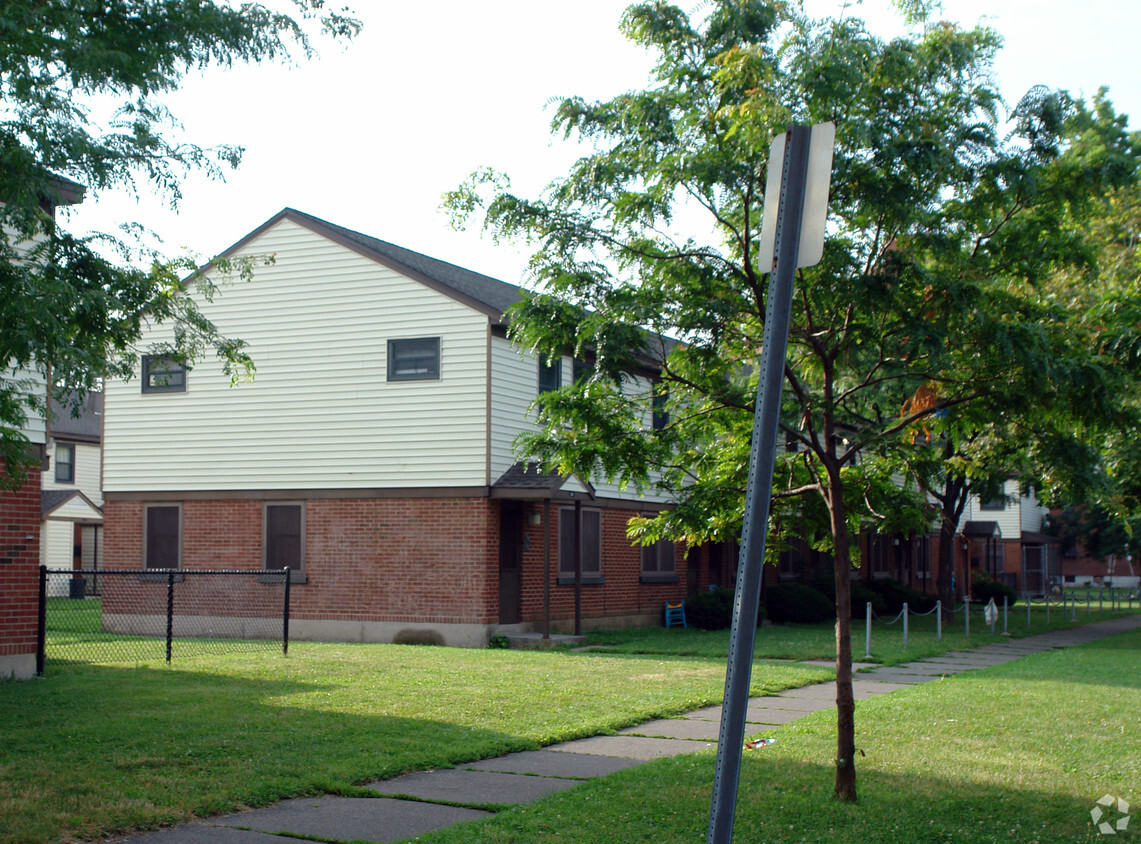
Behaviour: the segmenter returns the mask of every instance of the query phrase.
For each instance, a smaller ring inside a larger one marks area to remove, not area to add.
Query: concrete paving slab
[[[618,731],[623,735],[632,735],[678,739],[716,741],[719,736],[719,722],[704,720],[680,718],[682,719],[661,719],[648,722]]]
[[[468,764],[462,767],[482,770],[521,774],[534,774],[547,777],[561,777],[571,779],[583,779],[597,777],[640,764],[642,760],[622,757],[613,757],[546,750],[513,753]]]
[[[882,671],[889,672],[922,675],[940,676],[946,674],[951,674],[983,666],[975,665],[949,664],[907,663],[893,666]],[[878,676],[874,673],[869,676]]]
[[[668,757],[715,748],[717,743],[674,739],[620,736],[596,736],[549,747],[551,751],[579,753],[591,755],[614,756],[645,760]]]
[[[751,709],[755,707],[764,710],[775,709],[790,710],[801,714],[829,708],[834,702],[821,698],[787,697],[788,696],[767,696],[751,698],[748,705]],[[714,721],[720,721],[723,708],[719,705],[687,713],[683,717],[691,719]]]
[[[289,842],[304,842],[308,840],[248,830],[231,828],[204,822],[194,822],[116,840],[120,844],[189,844],[289,844]]]
[[[475,805],[528,803],[578,784],[579,780],[476,770],[447,769],[416,772],[392,779],[368,784],[367,788],[388,795],[403,795],[427,801]]]
[[[758,725],[756,727],[788,724],[811,713],[805,710],[767,708],[758,706],[749,706],[746,713],[746,722]]]
[[[912,685],[939,680],[941,676],[891,671],[884,671],[881,673],[877,672],[873,677],[877,682],[888,683],[892,683],[904,685]]]
[[[828,700],[834,703],[835,697],[835,684],[831,682],[811,685],[789,690],[781,693],[778,697],[786,699],[801,699]]]
[[[398,841],[467,821],[489,817],[491,813],[470,809],[428,803],[387,798],[360,798],[322,797],[287,800],[268,808],[239,813],[215,819],[214,824],[280,834],[299,834],[327,839],[378,842]]]

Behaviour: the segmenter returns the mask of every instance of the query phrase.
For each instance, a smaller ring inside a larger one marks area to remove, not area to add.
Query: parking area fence
[[[272,649],[288,654],[290,577],[288,570],[260,571],[214,570],[98,570],[99,586],[94,596],[85,589],[71,589],[66,597],[53,597],[49,584],[74,572],[40,567],[37,672],[42,675],[48,662],[131,663],[163,658],[168,664],[177,657]]]

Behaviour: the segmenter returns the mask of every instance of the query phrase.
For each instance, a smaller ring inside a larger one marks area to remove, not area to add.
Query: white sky
[[[196,75],[166,102],[184,125],[186,138],[202,145],[232,143],[246,147],[243,165],[223,182],[190,178],[177,215],[153,198],[111,194],[89,197],[65,222],[74,230],[109,230],[122,221],[141,221],[161,236],[169,253],[185,249],[202,258],[218,253],[286,206],[516,284],[526,263],[526,249],[495,245],[476,230],[454,232],[439,209],[441,195],[482,165],[508,172],[517,191],[531,197],[553,178],[564,174],[576,150],[549,133],[551,97],[571,95],[604,99],[646,85],[651,57],[618,35],[618,23],[627,0],[576,0],[575,4],[530,0],[423,0],[413,3],[349,0],[366,27],[347,49],[322,42],[319,58],[292,68],[262,66]],[[1090,97],[1104,84],[1119,113],[1129,114],[1131,128],[1141,126],[1141,62],[1136,51],[1141,30],[1141,2],[1133,0],[946,0],[944,16],[968,25],[983,20],[1004,35],[1006,45],[995,66],[1003,94],[1012,104],[1034,83]],[[895,24],[887,0],[868,0],[848,8],[886,35]],[[844,6],[842,0],[808,0],[814,13],[836,15]],[[700,8],[698,0],[679,0],[683,9]]]

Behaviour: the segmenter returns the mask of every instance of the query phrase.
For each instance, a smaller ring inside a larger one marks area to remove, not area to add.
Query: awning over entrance
[[[594,488],[574,475],[562,476],[555,471],[542,472],[536,463],[517,462],[502,475],[491,487],[491,498],[518,500],[563,500],[572,501],[578,499],[594,500],[595,496]]]

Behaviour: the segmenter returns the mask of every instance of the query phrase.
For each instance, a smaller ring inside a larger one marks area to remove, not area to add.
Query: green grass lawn
[[[862,615],[852,623],[852,651],[854,660],[891,665],[1055,630],[1071,629],[1088,623],[1136,613],[1137,601],[1133,610],[1097,611],[1096,600],[1090,611],[1082,604],[1063,610],[1060,604],[1050,605],[1048,627],[1045,604],[1032,603],[1029,627],[1025,605],[1020,603],[1008,610],[1007,635],[1003,635],[1001,608],[993,635],[983,620],[980,607],[972,609],[969,637],[961,610],[955,614],[953,621],[942,625],[940,640],[934,615],[909,618],[908,643],[904,648],[902,620],[889,625],[873,618],[871,658],[867,658],[866,620]],[[730,636],[729,630],[705,631],[689,628],[671,627],[591,632],[588,642],[600,652],[634,654],[678,654],[723,660],[727,658]],[[790,660],[835,659],[835,624],[830,622],[813,625],[777,625],[758,628],[754,648],[755,659]]]
[[[294,643],[287,658],[275,653],[201,656],[167,666],[160,660],[133,665],[53,665],[45,678],[0,684],[0,842],[51,842],[104,836],[316,793],[363,794],[360,784],[414,770],[438,767],[618,729],[652,718],[673,715],[722,699],[725,662],[685,657],[606,655],[375,645]],[[756,674],[754,694],[832,678],[831,670],[777,662]]]
[[[856,704],[859,804],[830,801],[835,741],[834,711],[819,712],[767,734],[778,738],[776,744],[744,754],[734,837],[739,842],[850,842],[854,844],[914,842],[1070,842],[1116,840],[1098,834],[1089,817],[1096,800],[1107,793],[1141,805],[1141,630],[1078,647],[1043,654],[981,671],[973,671]],[[424,844],[454,844],[477,841],[483,844],[601,844],[620,841],[688,844],[705,839],[715,756],[707,752],[644,764],[474,824],[466,824],[416,839]]]

